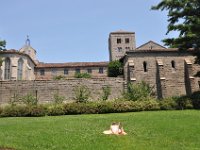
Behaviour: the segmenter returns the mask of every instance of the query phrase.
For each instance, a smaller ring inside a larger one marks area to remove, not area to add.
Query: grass
[[[185,111],[165,111],[143,112],[115,114],[91,115],[75,115],[51,117],[27,118],[0,118],[0,147],[7,147],[14,148],[18,150],[95,150],[160,150],[195,150],[200,149],[200,118],[199,111],[193,110],[189,110]],[[125,136],[109,135],[103,135],[102,131],[109,129],[110,124],[114,121],[119,121],[123,123],[124,129],[129,134]]]

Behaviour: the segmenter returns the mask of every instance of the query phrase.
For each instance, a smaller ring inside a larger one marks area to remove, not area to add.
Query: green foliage
[[[79,85],[81,86],[76,86],[74,90],[75,96],[75,98],[76,102],[80,102],[79,103],[83,102],[87,102],[87,101],[89,98],[91,93],[90,92],[89,88],[88,87],[84,85]]]
[[[200,146],[199,137],[200,126],[199,111],[189,110],[185,111],[169,111],[147,112],[115,114],[82,115],[76,115],[52,117],[28,118],[1,118],[0,121],[1,126],[0,129],[0,147],[11,147],[17,150],[46,150],[50,149],[63,150],[73,149],[80,150],[91,150],[95,149],[102,150],[142,150],[158,150],[162,149],[169,150],[179,149],[186,150],[198,150]],[[126,136],[102,135],[103,130],[108,130],[110,125],[114,121],[122,122],[125,131],[129,134]]]
[[[108,76],[111,77],[116,77],[120,75],[123,75],[123,64],[117,60],[115,61],[113,61],[109,62],[108,67]]]
[[[196,109],[200,109],[200,91],[197,91],[193,93],[190,97],[192,101],[193,107]]]
[[[102,87],[103,95],[102,96],[102,100],[104,100],[104,101],[108,99],[108,98],[111,93],[111,87],[109,86],[104,86],[106,87]]]
[[[22,102],[28,106],[37,106],[38,101],[37,98],[30,93],[22,97],[21,98]]]
[[[150,98],[152,95],[153,97],[154,92],[153,94],[153,88],[148,84],[143,81],[142,82],[135,84],[129,83],[128,86],[127,92],[124,93],[124,97],[126,100],[130,100],[134,101],[138,100],[142,100]]]
[[[53,95],[54,99],[54,104],[62,104],[65,99],[65,96],[62,96],[57,93],[59,92],[56,93]]]
[[[162,110],[175,110],[173,109],[177,108],[176,99],[172,97],[168,97],[170,98],[160,99],[159,103],[161,111]]]
[[[55,116],[64,115],[65,114],[64,110],[63,105],[51,105],[53,106],[49,106],[47,110],[47,115],[51,116]]]
[[[21,101],[21,97],[20,97],[19,93],[14,93],[14,94],[10,99],[9,104],[13,106],[14,106],[20,102]]]
[[[199,53],[200,47],[200,1],[198,0],[163,0],[157,5],[152,7],[153,10],[159,10],[163,11],[164,10],[168,11],[168,23],[169,21],[167,34],[172,31],[174,31],[179,32],[179,36],[176,38],[172,38],[164,39],[163,41],[167,46],[179,48],[181,50],[186,50],[189,48],[193,48],[197,51],[195,55],[197,56],[196,63],[200,63],[200,51]]]
[[[5,40],[0,40],[0,51],[5,50],[6,42]]]
[[[87,73],[75,73],[75,76],[73,77],[78,78],[91,78],[91,74]]]
[[[5,106],[2,111],[0,115],[2,117],[36,117],[45,116],[46,111],[44,107],[42,106],[36,106],[30,107],[22,105],[17,105],[13,106],[11,105],[7,105],[9,106]]]
[[[66,78],[64,76],[60,75],[56,76],[54,76],[53,79],[56,80],[64,80]]]

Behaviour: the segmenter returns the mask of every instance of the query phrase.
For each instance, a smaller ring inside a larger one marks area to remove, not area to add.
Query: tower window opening
[[[171,66],[174,70],[175,68],[175,61],[173,59],[171,62]]]
[[[117,38],[117,44],[120,44],[122,42],[121,38]]]
[[[143,65],[144,72],[145,72],[149,71],[147,69],[147,61],[146,63],[144,60]]]
[[[129,38],[125,38],[125,43],[128,44],[130,42]]]

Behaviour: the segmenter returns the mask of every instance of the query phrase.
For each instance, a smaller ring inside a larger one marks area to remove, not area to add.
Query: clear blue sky
[[[121,29],[136,32],[136,45],[137,47],[146,42],[152,40],[163,45],[161,41],[162,39],[167,37],[165,34],[167,30],[167,12],[154,11],[150,10],[151,6],[157,4],[160,0],[1,0],[1,11],[0,16],[1,20],[0,27],[0,39],[5,39],[7,43],[6,49],[20,49],[24,44],[26,39],[26,35],[29,35],[32,47],[37,50],[37,57],[39,61],[46,62],[60,62],[101,61],[109,61],[108,46],[108,37],[110,32],[116,31]],[[172,33],[167,36],[174,36]]]

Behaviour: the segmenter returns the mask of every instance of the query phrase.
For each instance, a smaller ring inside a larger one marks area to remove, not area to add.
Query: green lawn
[[[186,111],[164,111],[144,112],[113,114],[91,115],[76,115],[52,117],[26,118],[0,118],[0,147],[10,147],[19,150],[92,150],[166,150],[195,150],[200,149],[200,112],[194,110]],[[103,135],[102,132],[108,128],[113,121],[119,121],[123,123],[124,129],[129,134],[125,136],[109,135]]]

